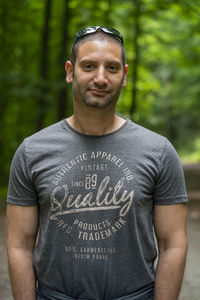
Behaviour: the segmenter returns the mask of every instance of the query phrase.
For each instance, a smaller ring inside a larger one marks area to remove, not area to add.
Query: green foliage
[[[40,114],[42,118],[42,128],[58,120],[58,110],[62,108],[61,104],[66,105],[66,117],[72,113],[72,99],[71,88],[66,86],[64,64],[69,55],[74,34],[79,28],[90,25],[112,26],[120,30],[124,37],[129,67],[128,86],[123,90],[116,109],[121,115],[132,118],[134,121],[168,137],[176,147],[184,161],[200,161],[200,143],[199,139],[200,125],[200,87],[199,83],[200,73],[199,67],[200,63],[200,4],[199,0],[185,0],[181,1],[163,0],[115,0],[84,1],[76,0],[12,0],[6,1],[0,0],[0,41],[1,45],[0,62],[0,186],[7,186],[10,162],[14,152],[19,144],[24,138],[37,130]],[[41,51],[45,45],[43,33],[46,19],[49,32],[46,49],[47,64],[42,73],[41,66],[44,61]],[[67,26],[65,47],[63,41],[63,26]],[[46,12],[48,2],[50,6],[49,20],[47,20]],[[66,98],[59,105],[60,97],[63,92]],[[130,108],[134,101],[135,106],[132,115]],[[65,58],[61,53],[64,46]],[[135,88],[135,97],[133,100],[133,92]],[[39,104],[42,99],[43,107]],[[137,70],[137,75],[133,72]]]

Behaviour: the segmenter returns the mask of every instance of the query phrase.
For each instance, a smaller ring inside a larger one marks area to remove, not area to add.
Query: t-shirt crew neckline
[[[109,133],[101,135],[88,135],[80,132],[75,129],[70,125],[66,119],[65,119],[62,121],[65,126],[66,127],[76,134],[83,137],[98,138],[102,138],[113,135],[117,134],[123,130],[123,129],[127,127],[128,123],[128,119],[124,119],[125,121],[118,129]]]

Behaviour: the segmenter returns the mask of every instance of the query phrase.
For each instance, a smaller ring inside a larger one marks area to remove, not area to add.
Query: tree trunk
[[[59,81],[61,82],[65,80],[65,70],[64,65],[65,63],[66,53],[68,46],[67,41],[69,40],[68,27],[70,16],[69,5],[69,1],[67,0],[64,3],[65,7],[64,8],[63,20],[61,28],[61,36],[60,53],[58,59],[60,68],[60,72],[58,78]],[[68,89],[67,84],[65,87],[61,88],[58,94],[57,99],[57,116],[58,120],[59,120],[63,119],[66,115],[67,111],[68,93]]]
[[[175,124],[176,124],[176,122],[173,111],[172,99],[170,91],[168,91],[167,95],[166,95],[164,100],[165,100],[164,106],[165,110],[165,117],[164,115],[165,121],[164,129],[165,131],[165,135],[175,146],[176,140],[176,136],[177,136]],[[169,74],[165,80],[165,87],[169,87],[174,80],[173,77],[172,73],[170,76]]]
[[[44,25],[42,34],[41,45],[40,69],[40,78],[41,82],[40,91],[40,95],[38,101],[38,110],[39,110],[37,122],[37,130],[39,130],[43,127],[44,123],[45,113],[47,104],[46,101],[46,97],[48,90],[47,86],[48,72],[48,46],[50,27],[49,29],[50,16],[51,10],[52,0],[48,0],[46,1],[45,14]]]
[[[137,86],[138,76],[139,56],[139,42],[138,42],[141,32],[140,23],[141,9],[142,1],[140,0],[135,0],[134,3],[135,3],[134,16],[134,28],[134,37],[133,41],[134,51],[135,55],[133,63],[133,75],[132,80],[133,84],[132,99],[130,110],[130,116],[131,120],[133,119],[133,115],[136,109],[137,101]]]
[[[107,0],[108,5],[108,9],[106,14],[105,15],[106,26],[111,27],[112,27],[111,13],[110,13],[112,10],[112,6],[113,2],[112,4],[113,1],[111,0]]]
[[[1,96],[0,103],[0,186],[6,185],[7,183],[7,178],[5,175],[5,166],[4,147],[5,143],[4,136],[3,131],[4,133],[4,118],[9,98],[8,95],[11,87],[10,86],[8,78],[8,65],[7,57],[8,57],[6,45],[7,34],[8,12],[8,7],[7,3],[3,2],[2,4],[1,15],[1,19],[0,17],[1,23],[2,32],[1,35],[1,56],[2,58],[0,68],[1,66],[1,85],[0,92]]]

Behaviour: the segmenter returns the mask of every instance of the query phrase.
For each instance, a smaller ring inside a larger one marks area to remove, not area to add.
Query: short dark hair
[[[115,43],[120,46],[122,55],[123,68],[125,68],[126,62],[126,56],[125,49],[121,42],[113,36],[108,34],[101,31],[97,31],[97,32],[86,35],[78,39],[72,46],[70,57],[70,60],[74,66],[75,64],[78,52],[79,47],[84,43],[87,41],[96,41],[94,40],[103,41],[107,41],[113,43]]]

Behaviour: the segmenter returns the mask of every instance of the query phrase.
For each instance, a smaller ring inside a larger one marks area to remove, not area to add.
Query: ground
[[[187,258],[185,273],[180,296],[179,300],[200,300],[200,286],[199,282],[200,276],[200,256],[199,258],[200,250],[200,201],[196,203],[194,202],[189,205],[188,222],[188,232],[189,248]]]

